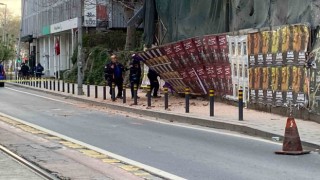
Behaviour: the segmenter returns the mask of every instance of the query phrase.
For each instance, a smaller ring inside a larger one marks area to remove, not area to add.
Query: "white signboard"
[[[77,28],[78,24],[78,18],[73,18],[75,19],[71,19],[58,23],[54,24],[50,26],[50,30],[51,34],[64,31]]]
[[[84,26],[87,27],[96,27],[97,17],[97,8],[96,10],[97,5],[97,1],[95,0],[87,0],[86,2],[85,0],[84,9]]]

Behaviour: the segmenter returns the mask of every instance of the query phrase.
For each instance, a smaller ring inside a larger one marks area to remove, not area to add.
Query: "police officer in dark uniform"
[[[118,92],[116,97],[122,99],[123,81],[124,79],[123,77],[125,69],[125,68],[122,64],[118,62],[116,55],[112,55],[111,58],[111,62],[105,65],[105,69],[104,70],[105,74],[105,78],[110,88],[110,95],[112,95],[112,83],[115,83],[115,86],[117,86]]]
[[[159,84],[158,78],[159,74],[155,71],[152,69],[150,67],[147,75],[149,79],[150,83],[151,93],[153,90],[153,98],[159,98],[162,96],[158,96]]]
[[[141,70],[140,61],[136,59],[133,59],[130,65],[130,72],[129,76],[131,91],[131,95],[133,99],[134,97],[134,86],[136,83],[137,87],[139,87],[141,76]]]

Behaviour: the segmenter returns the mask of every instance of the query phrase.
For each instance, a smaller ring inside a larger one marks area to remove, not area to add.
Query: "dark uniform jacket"
[[[104,69],[105,75],[105,79],[109,82],[122,81],[123,79],[123,74],[125,70],[125,68],[122,64],[117,62],[118,63],[109,62],[111,63],[106,64]],[[113,65],[113,69],[112,67]]]
[[[151,69],[150,68],[147,75],[150,81],[150,82],[154,82],[158,81],[157,77],[160,75],[155,71]]]
[[[130,82],[135,83],[139,83],[141,78],[141,69],[140,64],[135,64],[137,63],[133,64],[132,64],[130,68],[130,73],[129,78]]]

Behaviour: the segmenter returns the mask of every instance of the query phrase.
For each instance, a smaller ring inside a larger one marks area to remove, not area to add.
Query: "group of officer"
[[[129,78],[131,90],[131,97],[134,98],[134,85],[135,85],[139,86],[142,72],[141,70],[140,59],[136,55],[132,55],[132,59],[130,64],[130,68],[126,68],[124,65],[119,62],[116,55],[112,55],[111,58],[111,62],[107,63],[105,66],[104,70],[105,74],[105,78],[110,88],[110,96],[112,93],[112,83],[114,83],[116,87],[117,85],[118,92],[116,98],[122,99],[123,84],[125,71],[129,70]],[[150,83],[151,93],[153,90],[153,98],[159,98],[158,94],[159,86],[159,82],[158,80],[159,74],[156,72],[151,68],[150,67],[147,75],[149,79]]]

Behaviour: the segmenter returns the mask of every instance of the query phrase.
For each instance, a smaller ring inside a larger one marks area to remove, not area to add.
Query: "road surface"
[[[281,149],[281,145],[267,141],[212,129],[212,131],[205,128],[188,128],[183,126],[160,123],[137,118],[127,117],[123,115],[113,114],[79,105],[71,104],[65,99],[8,85],[6,88],[0,88],[0,112],[4,113],[86,143],[102,149],[125,157],[187,179],[235,179],[239,180],[244,179],[320,179],[320,156],[317,152],[302,156],[287,156],[275,155],[273,152]]]

